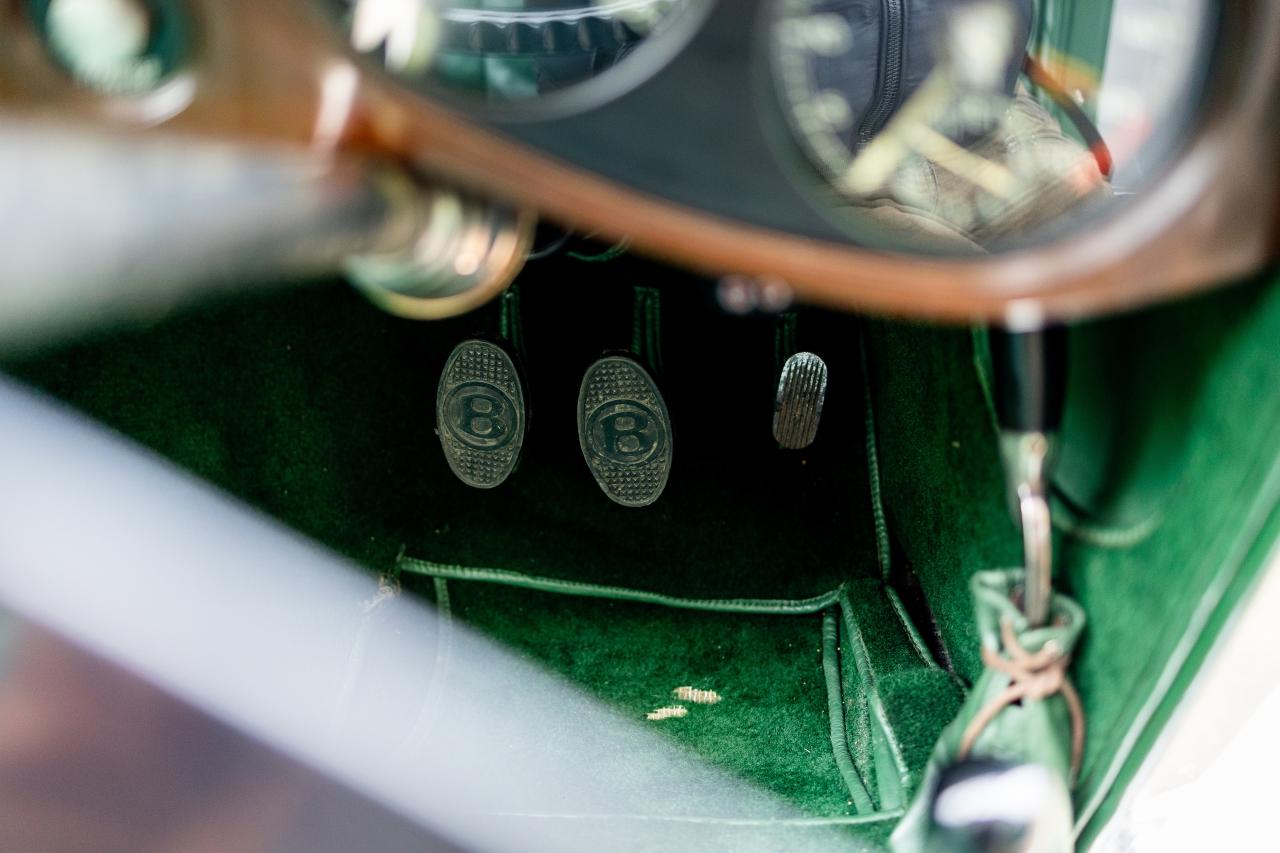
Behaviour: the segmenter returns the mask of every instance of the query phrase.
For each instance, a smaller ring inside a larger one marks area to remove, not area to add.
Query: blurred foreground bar
[[[4,239],[0,259],[0,351],[38,347],[98,326],[155,319],[198,300],[335,273],[348,255],[399,250],[413,241],[421,216],[410,181],[402,174],[370,165],[302,152],[249,148],[218,142],[148,136],[101,136],[68,127],[7,122],[0,130],[0,223]]]

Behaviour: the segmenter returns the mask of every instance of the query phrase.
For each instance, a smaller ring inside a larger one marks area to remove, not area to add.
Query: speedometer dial
[[[934,251],[983,252],[1016,247],[1142,189],[1184,135],[1196,104],[1195,92],[1207,67],[1214,9],[1208,0],[774,0],[771,33],[773,73],[792,134],[819,177],[839,200],[839,216],[856,228],[859,222],[905,238],[911,245]]]

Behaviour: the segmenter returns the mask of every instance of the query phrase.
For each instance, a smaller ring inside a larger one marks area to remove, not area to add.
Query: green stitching
[[[400,555],[396,561],[396,570],[433,578],[441,621],[442,637],[432,681],[437,673],[443,676],[447,663],[451,618],[446,580],[484,582],[554,593],[630,601],[676,608],[717,612],[796,615],[824,612],[822,661],[827,693],[831,744],[836,764],[861,816],[874,820],[897,818],[902,810],[876,812],[873,800],[853,762],[848,742],[835,613],[828,608],[835,604],[848,632],[863,694],[899,777],[898,783],[904,792],[908,787],[909,773],[880,698],[869,654],[853,615],[845,586],[807,599],[698,599],[673,596],[634,589],[529,575],[514,571],[441,564]],[[421,737],[429,727],[428,710],[426,706],[411,734]],[[926,663],[937,668],[925,652],[916,648]],[[907,632],[913,644],[922,643],[918,635]]]
[[[917,628],[910,619],[901,600],[893,586],[885,585],[884,591],[898,619],[912,646],[925,665],[932,669],[942,669],[934,659]]]
[[[797,316],[795,312],[790,312],[780,315],[775,327],[775,371],[780,371],[790,357],[797,352]]]
[[[648,369],[660,375],[663,371],[661,344],[661,299],[659,291],[653,288],[636,286],[634,290],[632,342],[631,349],[634,356],[646,365]]]
[[[873,669],[870,662],[870,656],[860,630],[853,617],[851,604],[848,599],[846,591],[842,589],[839,593],[839,603],[841,616],[853,647],[855,664],[864,683],[864,689],[874,718],[879,725],[883,737],[888,746],[895,768],[898,772],[900,785],[903,791],[909,790],[909,770],[901,753],[901,747],[892,736],[892,730],[886,718]]]
[[[877,445],[870,376],[867,364],[865,337],[859,334],[860,365],[864,383],[865,437],[869,479],[876,540],[877,557],[880,565],[882,580],[888,583],[891,569],[891,557],[886,518],[883,507]]]
[[[509,570],[449,565],[405,557],[399,560],[400,570],[429,577],[494,583],[541,591],[581,596],[631,601],[675,608],[720,612],[770,614],[805,614],[819,612],[835,603],[843,591],[843,587],[806,599],[735,599],[687,598],[622,587],[594,584],[525,574]]]
[[[523,359],[525,356],[523,326],[521,316],[521,299],[518,285],[513,284],[503,294],[500,301],[499,324],[499,333]]]
[[[983,355],[989,355],[989,343],[987,331],[984,327],[970,327],[971,347],[971,361],[983,398],[989,422],[994,432],[998,435],[999,429],[987,360]]]
[[[822,638],[822,664],[826,685],[831,746],[838,769],[850,793],[856,813],[863,814],[873,812],[874,806],[865,784],[854,766],[847,739],[839,666],[837,656],[837,634],[836,617],[830,609],[823,613]]]
[[[924,642],[917,628],[909,617],[896,591],[890,582],[892,564],[891,551],[883,502],[878,453],[878,446],[870,377],[867,361],[865,336],[859,335],[860,364],[864,386],[864,402],[867,464],[875,531],[877,554],[885,593],[889,600],[901,626],[921,660],[931,668],[940,669]]]

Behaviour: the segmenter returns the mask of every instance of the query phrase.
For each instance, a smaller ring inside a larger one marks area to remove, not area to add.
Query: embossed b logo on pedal
[[[471,382],[460,385],[447,395],[444,407],[444,424],[453,436],[468,446],[489,449],[503,446],[513,438],[516,422],[514,406],[502,391],[487,383]]]
[[[492,488],[502,483],[514,470],[519,458],[527,422],[523,385],[515,363],[502,346],[480,339],[471,339],[458,344],[447,361],[438,386],[436,403],[437,431],[450,469],[466,484],[478,488]]]
[[[629,400],[616,400],[608,403],[596,409],[589,417],[588,428],[590,446],[594,452],[614,462],[625,465],[637,465],[646,462],[662,449],[666,441],[666,431],[660,418],[651,410],[638,402]]]
[[[672,456],[672,430],[665,403],[652,378],[640,363],[626,354],[601,357],[587,369],[580,388],[578,406],[578,425],[580,445],[586,461],[599,486],[613,501],[624,506],[641,507],[650,505],[663,493],[670,472]]]

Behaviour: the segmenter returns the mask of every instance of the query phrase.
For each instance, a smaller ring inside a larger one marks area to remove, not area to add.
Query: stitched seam
[[[877,556],[880,566],[884,592],[888,596],[896,617],[918,655],[925,664],[932,668],[941,669],[924,643],[917,627],[910,619],[896,591],[889,581],[892,566],[886,519],[883,504],[877,436],[871,387],[870,373],[868,368],[865,335],[859,335],[860,366],[863,378],[867,464],[876,539]]]
[[[823,612],[822,633],[822,663],[827,695],[827,706],[831,747],[837,767],[851,796],[855,813],[862,814],[874,812],[874,806],[864,780],[860,776],[853,762],[848,743],[837,646],[837,626],[835,614],[830,610]]]
[[[841,589],[839,598],[841,614],[853,648],[855,664],[864,682],[864,687],[873,717],[879,725],[899,776],[899,782],[904,792],[909,790],[909,772],[902,754],[900,745],[893,736],[884,711],[869,653],[859,626],[853,617],[851,605],[844,590]]]
[[[631,601],[683,609],[738,613],[781,614],[800,614],[817,613],[835,603],[843,590],[843,586],[807,599],[710,599],[687,598],[623,587],[596,584],[531,575],[509,570],[442,564],[403,556],[397,564],[402,571],[437,578],[485,582],[578,596]]]
[[[971,351],[971,363],[981,390],[989,423],[994,433],[999,434],[999,426],[995,408],[994,398],[990,379],[985,363],[980,356],[983,349],[989,346],[986,330],[978,327],[970,327]]]
[[[905,607],[893,587],[886,585],[883,589],[897,617],[900,624],[910,641],[911,645],[924,664],[931,669],[940,670],[941,668],[933,658],[916,627],[911,621],[905,611]]]
[[[860,334],[859,339],[860,365],[863,379],[864,393],[864,423],[868,473],[876,540],[877,557],[883,582],[889,580],[891,569],[891,557],[886,520],[883,505],[876,428],[867,358],[865,336]]]

